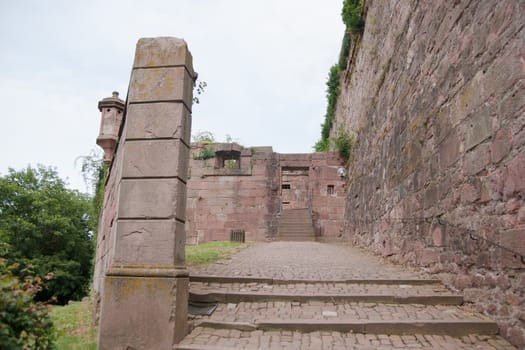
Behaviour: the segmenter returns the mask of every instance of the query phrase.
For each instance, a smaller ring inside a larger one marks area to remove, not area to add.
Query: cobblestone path
[[[239,252],[227,260],[204,267],[191,270],[190,300],[205,302],[214,301],[220,303],[212,316],[198,316],[191,319],[192,330],[177,348],[181,350],[258,349],[397,349],[409,348],[432,349],[516,349],[497,335],[497,327],[494,322],[465,305],[461,296],[449,291],[438,281],[419,271],[406,269],[383,262],[378,258],[351,246],[312,242],[274,242],[255,244]]]

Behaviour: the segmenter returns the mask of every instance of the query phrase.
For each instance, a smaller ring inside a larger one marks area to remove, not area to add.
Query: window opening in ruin
[[[282,189],[291,189],[291,188],[290,184],[282,184]]]
[[[334,185],[327,185],[327,195],[331,196],[335,196],[335,189]]]
[[[216,167],[218,168],[233,169],[240,169],[240,152],[238,151],[218,151],[214,154],[216,154]]]

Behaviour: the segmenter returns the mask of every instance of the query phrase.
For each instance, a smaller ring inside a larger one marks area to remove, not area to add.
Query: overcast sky
[[[19,169],[39,163],[54,166],[71,187],[85,192],[86,188],[75,160],[79,156],[88,154],[95,148],[100,118],[96,103],[116,90],[126,96],[136,42],[140,37],[173,36],[186,39],[193,56],[195,69],[208,85],[199,105],[194,106],[192,131],[206,130],[214,133],[218,141],[225,141],[226,133],[245,146],[273,146],[275,151],[283,153],[308,153],[319,136],[325,108],[325,83],[329,67],[337,60],[344,28],[340,15],[343,0],[190,0],[142,1],[0,0],[0,103],[1,107],[0,174],[4,175],[9,167]]]

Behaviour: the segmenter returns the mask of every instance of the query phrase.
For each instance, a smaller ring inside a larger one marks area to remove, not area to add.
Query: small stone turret
[[[98,107],[101,113],[101,121],[99,135],[96,142],[104,151],[104,162],[109,163],[112,161],[115,148],[118,141],[120,126],[122,122],[125,103],[119,97],[119,92],[113,92],[111,97],[105,98],[98,102]]]

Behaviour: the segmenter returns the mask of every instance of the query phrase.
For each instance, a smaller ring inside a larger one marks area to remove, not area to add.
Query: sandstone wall
[[[340,125],[356,136],[357,141],[350,166],[345,216],[345,233],[348,239],[400,262],[422,266],[444,278],[449,285],[464,291],[467,300],[498,321],[503,335],[519,346],[525,346],[525,265],[520,258],[525,252],[525,3],[518,0],[454,1],[365,1],[365,29],[349,68],[341,77],[342,89],[338,102],[333,132]]]
[[[345,181],[338,176],[337,171],[342,162],[336,153],[298,154],[281,154],[273,152],[272,147],[255,147],[247,148],[234,144],[192,144],[188,182],[188,193],[186,226],[187,242],[191,244],[216,240],[229,240],[231,229],[241,229],[245,230],[247,240],[261,241],[267,239],[273,239],[276,233],[281,199],[281,183],[293,181],[292,187],[301,184],[304,190],[298,198],[306,207],[308,200],[311,205],[316,234],[322,238],[329,239],[340,238],[342,234],[344,205],[344,191]],[[200,159],[204,148],[216,153],[225,152],[238,152],[240,156],[240,164],[238,168],[225,168],[217,156],[211,156],[207,159]],[[304,169],[304,176],[300,176],[296,179],[292,176],[283,175],[282,168],[295,169]],[[328,192],[328,186],[332,186],[334,191]]]
[[[278,179],[275,175],[277,170],[275,155],[270,147],[263,147],[245,148],[234,144],[240,153],[240,168],[226,168],[217,164],[218,160],[214,157],[207,159],[196,159],[204,147],[214,152],[227,146],[229,144],[216,144],[210,145],[192,144],[188,184],[187,219],[186,223],[187,241],[192,244],[216,240],[229,240],[231,229],[241,229],[245,230],[247,240],[263,240],[269,235],[273,216],[278,212],[278,198],[271,195],[279,188]]]
[[[104,201],[99,220],[96,248],[96,255],[94,267],[93,286],[95,310],[94,315],[98,318],[100,314],[100,297],[103,291],[103,280],[106,272],[110,266],[113,260],[114,249],[116,234],[116,218],[120,188],[120,183],[122,168],[123,157],[118,150],[123,148],[124,139],[120,139],[115,152],[115,156],[109,168],[107,181],[105,185]]]
[[[309,182],[316,235],[322,240],[328,240],[341,239],[343,234],[343,221],[345,205],[345,180],[338,175],[337,170],[341,167],[342,161],[336,152],[331,153],[315,153],[311,155],[310,181]],[[331,186],[332,190],[328,188]]]

